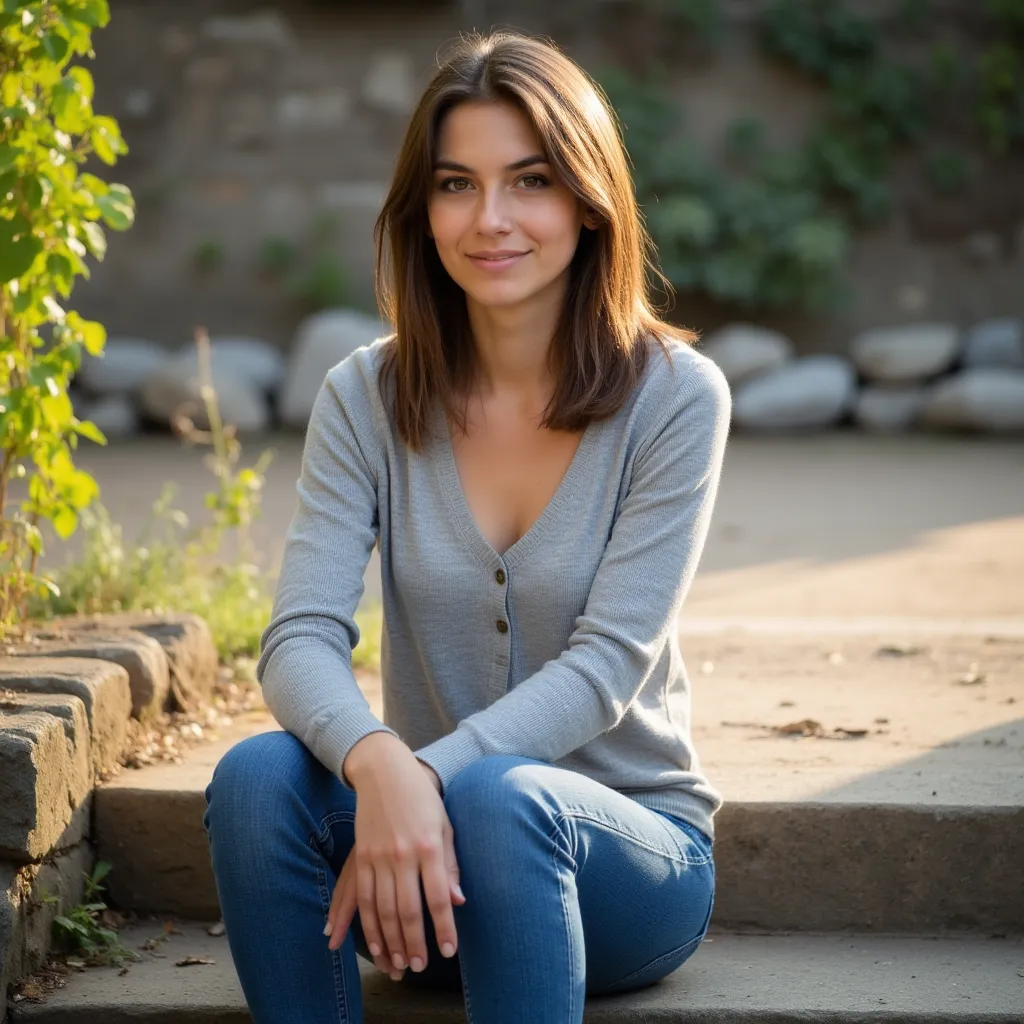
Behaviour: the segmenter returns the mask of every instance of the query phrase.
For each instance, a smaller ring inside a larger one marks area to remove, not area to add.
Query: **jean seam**
[[[604,828],[618,836],[648,851],[664,857],[671,861],[681,863],[691,867],[698,867],[705,866],[713,860],[713,854],[698,858],[691,858],[685,855],[680,848],[677,855],[654,846],[602,819],[597,818],[586,812],[571,811],[561,812],[558,817],[572,817],[578,820],[586,820],[599,827]],[[677,849],[680,844],[676,841]]]
[[[696,950],[707,934],[714,907],[714,890],[713,888],[708,911],[703,924],[696,937],[655,958],[627,975],[611,983],[607,988],[612,988],[624,984],[628,984],[630,980],[664,961],[677,955],[691,945]]]
[[[561,821],[572,815],[560,813],[555,818],[555,826],[547,837],[552,843],[551,863],[559,889],[560,901],[562,906],[566,940],[566,960],[569,970],[568,999],[568,1013],[565,1019],[572,1022],[576,1019],[573,1015],[573,995],[575,988],[575,979],[572,973],[572,960],[571,933],[569,915],[561,873],[556,862],[559,846],[555,836],[561,829]]]
[[[656,967],[663,962],[676,956],[682,951],[691,946],[695,949],[703,939],[703,933],[698,936],[655,958],[629,974],[609,984],[604,988],[614,988],[624,984],[628,984],[631,980]]]
[[[459,954],[459,967],[463,990],[463,996],[467,1020],[467,1024],[473,1024],[473,1018],[469,988],[467,981],[464,958]]]
[[[322,906],[325,910],[325,920],[329,913],[332,895],[328,891],[324,866],[324,857],[319,844],[328,837],[331,826],[338,821],[355,817],[351,812],[334,812],[321,820],[318,832],[309,837],[308,844],[315,855],[316,863],[318,888]],[[331,952],[332,971],[335,983],[336,1003],[340,1018],[341,1024],[354,1024],[348,997],[348,988],[344,980],[344,943],[349,937],[345,935],[338,949]]]

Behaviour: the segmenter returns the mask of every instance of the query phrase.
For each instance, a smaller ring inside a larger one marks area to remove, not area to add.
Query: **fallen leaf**
[[[865,736],[869,733],[867,729],[849,729],[842,727],[836,727],[833,731],[849,738],[860,738]]]
[[[180,961],[176,961],[176,966],[203,965],[212,965],[216,963],[214,959],[206,957],[201,957],[187,956]]]
[[[879,647],[875,653],[875,657],[906,657],[915,656],[926,653],[927,648],[915,645],[903,644],[891,644]]]
[[[874,720],[874,724],[889,724],[889,719],[885,717],[876,717]]]
[[[786,736],[817,737],[824,735],[824,729],[821,723],[812,719],[804,719],[799,721],[780,726],[771,726],[771,731],[779,735]]]

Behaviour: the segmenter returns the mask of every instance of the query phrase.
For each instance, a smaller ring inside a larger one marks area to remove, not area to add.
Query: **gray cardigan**
[[[352,746],[370,732],[391,731],[436,771],[444,787],[466,765],[487,754],[533,757],[586,775],[647,806],[680,817],[713,836],[713,816],[723,801],[704,776],[691,737],[691,682],[678,645],[677,618],[695,573],[709,527],[729,430],[731,399],[728,383],[714,362],[691,347],[669,339],[672,361],[652,339],[646,372],[623,406],[610,418],[591,422],[557,491],[533,527],[504,553],[498,554],[478,530],[461,488],[445,417],[436,403],[427,449],[417,455],[396,436],[377,383],[386,338],[362,347],[330,369],[316,397],[304,445],[296,511],[288,530],[271,620],[263,633],[257,671],[267,705],[281,727],[297,736],[342,783],[341,764]],[[374,545],[380,550],[384,623],[382,637],[383,722],[372,713],[351,671],[351,653],[360,635],[353,616],[364,589],[363,575]]]

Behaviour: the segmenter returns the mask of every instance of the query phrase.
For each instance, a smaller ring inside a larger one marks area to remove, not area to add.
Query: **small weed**
[[[85,964],[92,966],[113,965],[123,967],[125,960],[141,960],[140,955],[122,945],[117,932],[105,925],[101,916],[108,908],[106,903],[96,898],[103,888],[103,880],[111,869],[111,863],[99,860],[94,867],[91,875],[85,873],[85,903],[76,906],[63,915],[57,915],[53,923],[54,939],[66,953],[80,956]],[[45,903],[58,903],[60,898],[51,894],[44,894],[41,901]]]

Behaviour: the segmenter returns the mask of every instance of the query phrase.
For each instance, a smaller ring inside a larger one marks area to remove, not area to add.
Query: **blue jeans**
[[[695,951],[708,929],[714,898],[712,843],[697,827],[647,808],[584,775],[530,758],[500,755],[477,759],[451,780],[443,801],[452,826],[465,904],[453,908],[459,948],[453,959],[441,956],[425,900],[422,913],[429,960],[423,973],[406,970],[399,987],[461,990],[471,1024],[570,1024],[582,1021],[585,995],[619,992],[649,985],[676,969]],[[332,953],[323,932],[335,881],[353,845],[356,798],[292,733],[275,731],[249,737],[233,746],[219,761],[207,790],[204,824],[231,953],[254,1024],[362,1024],[363,1008],[357,953],[372,963],[356,914],[343,944]]]

